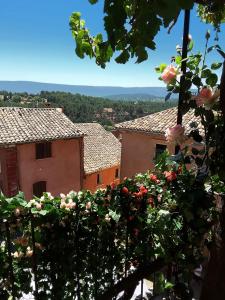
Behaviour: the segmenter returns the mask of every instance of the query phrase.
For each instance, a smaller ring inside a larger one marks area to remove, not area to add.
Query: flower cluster
[[[167,129],[165,134],[167,141],[171,143],[182,144],[185,140],[185,135],[184,137],[185,129],[182,125],[178,124],[175,126]]]
[[[196,101],[197,108],[198,107],[204,106],[206,109],[210,110],[209,109],[213,108],[214,104],[219,100],[220,92],[220,90],[218,89],[214,90],[210,87],[203,87],[200,91],[198,95],[197,96],[193,96],[192,99]]]

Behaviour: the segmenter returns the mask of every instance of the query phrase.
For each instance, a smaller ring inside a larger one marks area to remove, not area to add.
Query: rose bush
[[[36,276],[38,283],[38,293],[42,299],[48,299],[48,295],[57,299],[73,299],[77,294],[79,289],[82,299],[95,299],[97,295],[102,294],[115,282],[123,277],[126,269],[129,275],[131,266],[139,267],[159,258],[164,260],[164,265],[174,263],[177,267],[177,276],[186,276],[182,270],[189,270],[189,275],[202,258],[203,242],[215,219],[216,214],[213,203],[213,197],[205,190],[205,186],[196,182],[196,173],[187,170],[185,164],[174,162],[166,152],[159,160],[154,171],[143,174],[139,174],[133,179],[125,178],[124,182],[118,185],[113,184],[104,190],[99,190],[93,194],[88,191],[77,192],[71,192],[67,195],[62,194],[58,197],[53,197],[49,192],[40,197],[27,202],[21,194],[13,198],[6,198],[2,194],[0,204],[0,214],[1,220],[7,220],[10,226],[11,244],[16,293],[17,297],[21,297],[22,293],[34,292],[31,282],[34,254],[37,267]],[[1,299],[7,299],[12,293],[8,260],[6,229],[4,222],[1,227],[1,233],[0,262],[2,267],[0,271]],[[31,223],[34,228],[34,239],[33,241]]]

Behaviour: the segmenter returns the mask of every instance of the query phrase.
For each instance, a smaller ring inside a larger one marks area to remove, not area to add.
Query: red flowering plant
[[[97,293],[102,295],[112,283],[132,273],[139,272],[144,266],[148,271],[143,271],[143,278],[153,271],[148,266],[155,260],[160,260],[159,270],[168,264],[176,264],[178,272],[180,277],[184,276],[184,269],[190,277],[191,272],[201,258],[203,236],[207,233],[213,221],[214,212],[212,202],[203,185],[196,183],[196,174],[188,170],[185,165],[172,160],[168,153],[164,153],[157,163],[155,169],[145,174],[139,174],[133,179],[127,178],[119,185],[112,185],[93,194],[88,191],[72,192],[66,195],[62,194],[58,197],[53,197],[50,193],[46,193],[40,198],[35,198],[28,202],[24,198],[22,194],[12,198],[8,199],[2,195],[0,203],[0,218],[7,220],[10,230],[12,255],[16,296],[21,297],[23,293],[34,293],[31,274],[33,269],[34,259],[37,267],[35,272],[38,279],[38,292],[44,297],[50,294],[61,299],[68,299],[71,295],[76,296],[78,281],[81,295],[85,299],[93,299]],[[4,223],[1,228],[2,238],[0,250],[0,260],[3,267],[0,271],[0,283],[5,295],[11,296],[12,290],[10,278],[10,269],[8,263],[7,232]]]

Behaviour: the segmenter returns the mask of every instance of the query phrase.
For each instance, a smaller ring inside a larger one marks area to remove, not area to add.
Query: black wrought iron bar
[[[31,231],[32,249],[33,250],[32,261],[32,268],[34,276],[34,295],[35,299],[38,299],[38,286],[37,269],[37,264],[36,249],[35,240],[35,236],[34,223],[33,216],[31,213],[30,217]]]
[[[6,241],[8,256],[9,270],[10,280],[12,288],[12,299],[15,300],[16,300],[15,280],[15,279],[13,267],[13,264],[11,248],[11,242],[10,227],[9,223],[6,219],[5,223],[6,233]]]
[[[75,299],[80,300],[81,300],[81,294],[80,277],[80,269],[81,271],[80,264],[80,257],[79,240],[79,234],[80,224],[79,215],[79,211],[77,211],[76,222],[75,237],[75,241],[76,255],[76,263],[77,271],[76,269],[77,281],[77,298]]]
[[[98,274],[98,265],[96,261],[96,265],[94,273],[95,278],[94,279],[94,299],[97,299],[98,293],[98,282],[97,278]],[[95,256],[97,259],[98,261],[98,234],[97,227],[93,226],[93,234],[95,234],[94,240],[95,248]]]
[[[177,120],[177,124],[181,124],[182,126],[182,107],[185,94],[185,78],[187,66],[187,60],[186,60],[188,52],[189,35],[190,19],[190,10],[185,10],[184,13],[184,19],[183,36],[182,55],[182,59],[181,70],[182,74],[180,80],[180,89],[178,105]],[[175,153],[178,153],[180,149],[178,145],[175,150]]]
[[[129,239],[128,224],[128,219],[126,222],[126,233],[125,231],[126,236],[125,239],[126,237],[125,244],[125,277],[127,277],[128,273],[128,261],[127,263],[128,257],[128,250],[129,252],[128,248],[129,244],[128,245]]]

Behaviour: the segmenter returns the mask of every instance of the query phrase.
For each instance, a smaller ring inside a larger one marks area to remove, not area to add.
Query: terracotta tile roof
[[[54,108],[29,108],[7,107],[0,107],[0,145],[20,144],[27,143],[43,141],[62,139],[69,139],[78,137],[83,135],[83,133],[79,131],[69,119],[64,115],[60,109]]]
[[[86,134],[84,138],[84,170],[86,174],[90,174],[99,171],[103,169],[109,168],[120,164],[121,152],[121,144],[117,138],[110,132],[106,131],[100,124],[94,123],[79,123],[81,124],[75,123],[76,127],[80,130]]]
[[[123,122],[115,125],[116,130],[117,129],[122,129],[136,131],[145,132],[155,134],[162,134],[164,135],[167,128],[172,127],[176,125],[177,117],[177,108],[171,108],[166,110],[146,116],[129,121]],[[194,110],[190,110],[188,113],[183,116],[183,126],[185,126],[186,131],[185,131],[187,135],[190,131],[190,123],[195,122],[199,123],[200,125],[200,118],[196,117],[194,114]]]

